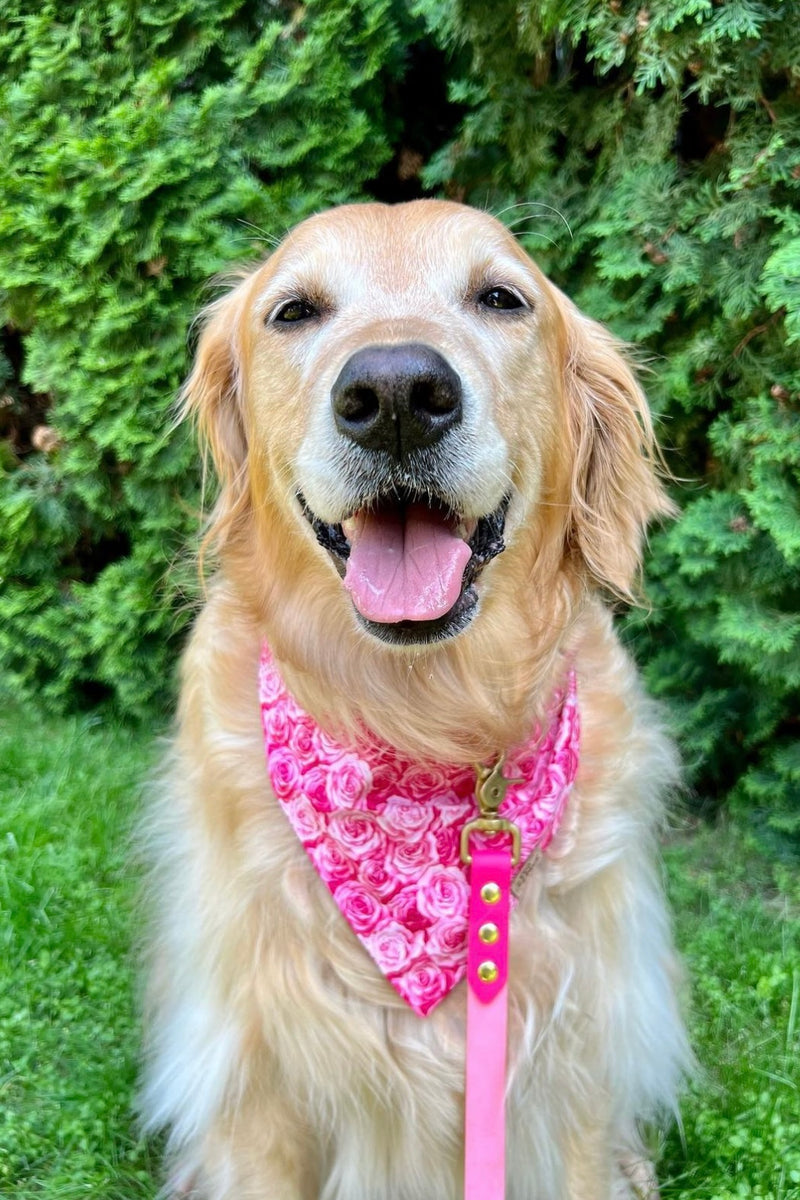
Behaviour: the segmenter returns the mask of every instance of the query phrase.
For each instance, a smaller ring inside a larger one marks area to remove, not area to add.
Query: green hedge
[[[181,0],[79,4],[10,0],[4,9],[0,48],[5,80],[0,103],[4,160],[0,228],[0,316],[12,358],[25,354],[20,376],[0,414],[6,423],[0,557],[0,660],[12,683],[67,704],[112,693],[128,711],[143,711],[163,698],[177,644],[171,636],[186,620],[180,550],[196,527],[195,457],[184,437],[171,431],[171,406],[187,365],[186,336],[208,278],[230,263],[264,255],[274,237],[318,207],[352,198],[391,155],[384,101],[387,89],[402,73],[407,33],[387,0],[311,5]],[[50,400],[44,434],[28,427]],[[13,376],[13,361],[5,357],[6,381]]]
[[[468,52],[468,68],[451,86],[470,106],[458,136],[426,168],[426,183],[507,211],[524,241],[549,273],[588,311],[646,350],[652,370],[648,390],[660,415],[671,468],[684,482],[676,492],[682,519],[653,535],[648,577],[653,614],[629,616],[626,631],[643,662],[651,691],[669,699],[694,786],[712,799],[730,795],[800,845],[800,328],[800,23],[800,3],[695,0],[518,3],[465,0],[449,11],[431,0],[425,11],[442,38]]]
[[[169,431],[170,404],[186,364],[185,330],[201,296],[202,281],[228,264],[257,255],[291,223],[320,206],[368,194],[397,199],[429,191],[500,211],[543,266],[585,309],[643,348],[684,515],[653,535],[649,574],[653,613],[629,615],[624,624],[654,692],[669,699],[697,793],[746,805],[782,836],[800,840],[800,509],[800,211],[800,2],[655,0],[651,3],[484,0],[311,0],[307,3],[31,3],[6,5],[0,43],[7,70],[0,105],[5,156],[0,213],[0,318],[7,326],[2,515],[0,658],[18,687],[34,687],[63,702],[109,690],[130,710],[143,710],[162,694],[185,614],[180,547],[195,524],[195,482],[187,442]]]

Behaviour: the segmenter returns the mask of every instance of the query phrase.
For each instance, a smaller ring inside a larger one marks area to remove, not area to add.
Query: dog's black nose
[[[344,435],[366,449],[384,451],[399,459],[414,450],[430,446],[462,419],[462,389],[460,379],[441,354],[424,344],[407,344],[370,346],[356,352],[345,364],[333,386],[331,396],[336,427]]]

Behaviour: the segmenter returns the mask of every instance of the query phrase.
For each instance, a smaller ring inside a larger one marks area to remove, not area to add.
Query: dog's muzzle
[[[341,522],[331,525],[317,518],[301,494],[300,503],[321,545],[331,554],[363,626],[381,640],[397,644],[418,644],[442,640],[462,631],[475,614],[479,598],[474,584],[484,566],[502,550],[508,495],[494,511],[477,519],[460,515],[449,484],[447,464],[454,452],[452,439],[463,419],[463,389],[458,375],[439,352],[421,343],[368,346],[356,352],[345,364],[331,389],[331,409],[336,430],[352,446],[359,480],[358,499]]]

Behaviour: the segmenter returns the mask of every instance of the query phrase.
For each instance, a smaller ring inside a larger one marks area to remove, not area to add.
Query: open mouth
[[[339,524],[327,524],[315,516],[302,496],[297,497],[319,543],[331,554],[363,626],[378,639],[397,644],[422,644],[449,638],[464,629],[476,612],[478,597],[475,583],[486,564],[504,550],[504,528],[509,499],[507,495],[494,512],[476,519],[464,519],[439,500],[394,492],[368,501]]]

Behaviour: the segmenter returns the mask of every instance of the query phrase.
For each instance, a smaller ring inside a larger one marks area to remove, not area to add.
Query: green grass
[[[692,1040],[702,1070],[682,1107],[684,1145],[676,1132],[671,1138],[661,1168],[664,1200],[759,1198],[766,1200],[800,1199],[800,882],[797,867],[769,861],[752,840],[732,826],[718,826],[675,839],[666,854],[679,940],[692,985]]]
[[[135,934],[129,836],[135,817],[139,785],[153,759],[151,736],[98,719],[53,720],[11,706],[0,721],[0,1195],[48,1200],[90,1196],[108,1200],[152,1200],[158,1189],[158,1154],[137,1138],[131,1112],[136,1069],[135,971],[130,950]],[[686,832],[671,839],[666,855],[679,939],[691,981],[692,1031],[701,1071],[683,1105],[683,1137],[675,1130],[662,1149],[663,1200],[800,1199],[800,887],[796,869],[772,863],[734,826]]]
[[[49,1198],[96,1197],[112,1200],[154,1196],[157,1168],[150,1150],[136,1136],[130,1114],[136,1068],[135,975],[130,954],[133,886],[126,872],[138,785],[151,758],[150,738],[89,718],[55,721],[11,707],[0,717],[0,1195]]]

